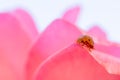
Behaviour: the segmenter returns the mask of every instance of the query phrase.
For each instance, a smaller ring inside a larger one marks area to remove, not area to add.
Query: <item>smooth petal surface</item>
[[[101,40],[106,40],[107,38],[105,32],[101,29],[100,28],[100,27],[96,25],[97,26],[94,26],[87,31],[88,34],[93,36],[99,39],[99,40],[103,39]]]
[[[103,45],[99,44],[95,44],[95,49],[100,52],[96,52],[96,51],[92,53],[96,60],[105,67],[108,72],[114,74],[120,74],[120,53],[119,55],[120,51],[120,46],[119,46],[115,44],[104,45],[102,44]]]
[[[2,14],[1,12],[0,17],[0,54],[3,56],[0,56],[0,58],[4,57],[9,64],[10,62],[10,65],[14,65],[12,67],[14,68],[16,73],[18,73],[19,77],[20,80],[24,80],[25,76],[25,72],[24,68],[26,63],[27,56],[28,58],[28,54],[27,52],[32,42],[31,38],[30,37],[26,32],[27,31],[24,31],[23,27],[19,21],[19,20],[16,19],[14,15],[13,17],[10,13],[4,13]],[[0,73],[1,75],[1,71]]]
[[[26,34],[27,32],[29,36],[33,39],[35,39],[38,35],[39,34],[36,28],[36,25],[35,25],[33,20],[31,16],[25,11],[21,9],[17,9],[15,10],[12,12],[11,12],[13,16],[15,16],[18,21],[20,22],[21,26],[24,30],[25,32],[26,30]]]
[[[98,27],[99,26],[95,26],[89,30],[88,33],[88,34],[93,36],[97,38],[97,42],[94,44],[96,45],[94,45],[96,50],[100,52],[96,52],[96,51],[93,53],[92,53],[94,57],[100,64],[104,66],[109,73],[116,74],[120,74],[120,53],[119,55],[120,51],[120,47],[119,44],[118,44],[108,41],[106,36],[105,32]],[[96,41],[95,39],[94,41]]]
[[[36,73],[35,77],[34,75],[35,80],[120,80],[120,76],[116,75],[109,74],[104,68],[104,67],[97,63],[97,61],[88,53],[86,49],[85,49],[79,45],[74,44],[64,50],[58,53],[53,56],[49,57],[42,65],[41,64],[37,72]]]
[[[80,8],[81,7],[77,6],[73,8],[72,8],[65,12],[65,13],[62,18],[67,21],[74,24],[74,22],[75,24],[78,18],[78,16],[80,12]]]
[[[102,52],[96,51],[96,50],[91,53],[96,60],[98,62],[105,67],[105,68],[109,73],[114,74],[120,75],[120,59],[115,57]]]
[[[11,66],[5,57],[0,57],[0,80],[20,80],[20,77],[19,79],[18,74],[16,74],[15,70],[12,66],[12,64]],[[0,56],[2,56],[1,53]]]
[[[42,61],[48,57],[49,56],[54,54],[55,52],[60,50],[67,46],[73,42],[75,42],[78,37],[82,34],[79,29],[75,28],[77,27],[73,25],[66,21],[59,19],[57,20],[56,20],[48,26],[46,30],[41,34],[38,40],[35,44],[31,50],[28,63],[28,67],[27,67],[29,75],[31,73],[32,73],[41,62]]]
[[[112,56],[117,57],[115,58],[120,58],[120,46],[115,45],[113,44],[105,45],[98,43],[100,44],[95,44],[95,49],[101,52],[103,52]]]

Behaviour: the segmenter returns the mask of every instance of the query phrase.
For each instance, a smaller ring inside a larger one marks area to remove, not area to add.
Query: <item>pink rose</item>
[[[24,11],[20,9],[18,9],[14,11],[3,13],[0,14],[0,34],[1,32],[0,38],[0,46],[1,50],[0,59],[0,80],[120,80],[120,75],[119,77],[120,71],[120,63],[119,59],[120,55],[119,56],[120,50],[120,45],[116,43],[110,42],[107,38],[105,33],[97,26],[95,26],[88,31],[85,31],[80,29],[76,27],[75,23],[77,19],[78,14],[80,10],[78,6],[67,11],[61,19],[58,19],[52,22],[46,29],[46,30],[39,35],[39,34],[34,23],[29,15]],[[91,51],[89,51],[84,48],[76,43],[76,41],[82,34],[86,34],[92,36],[94,40],[95,44],[95,48]]]

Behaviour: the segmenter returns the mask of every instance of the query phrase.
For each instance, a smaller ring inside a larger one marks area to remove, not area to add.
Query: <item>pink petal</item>
[[[0,80],[19,80],[18,75],[13,71],[15,71],[13,67],[12,69],[12,65],[11,67],[10,64],[4,59],[6,58],[0,57]],[[1,57],[1,53],[0,55]]]
[[[72,42],[76,41],[77,38],[82,34],[78,28],[75,28],[77,27],[71,24],[66,21],[59,19],[57,20],[56,20],[48,26],[46,30],[41,34],[38,40],[35,44],[31,50],[29,60],[27,69],[29,70],[27,71],[31,71],[27,73],[31,74],[30,73],[32,74],[33,72],[40,63],[42,61],[48,57],[49,56],[54,54],[52,53],[56,53],[55,52],[60,50],[65,47],[66,47],[72,43]]]
[[[25,75],[24,66],[26,62],[27,56],[28,58],[28,54],[27,52],[29,48],[32,43],[32,40],[26,32],[25,30],[24,32],[23,26],[21,24],[15,17],[8,13],[4,13],[2,14],[1,12],[0,17],[0,52],[1,50],[0,54],[3,55],[3,56],[0,56],[1,59],[4,56],[4,58],[6,58],[9,63],[12,63],[10,64],[14,66],[13,67],[16,71],[14,72],[19,73],[20,77],[19,79],[21,80],[25,80],[23,79]]]
[[[80,10],[80,7],[78,6],[75,7],[70,9],[64,14],[62,18],[67,21],[74,24],[75,23],[76,23]]]
[[[104,45],[106,44],[102,44],[98,43],[100,44],[95,44],[95,49],[99,51],[103,52],[112,56],[120,58],[120,46],[119,46],[112,44],[108,44]]]
[[[120,51],[120,46],[119,46],[115,44],[104,45],[102,44],[96,44],[95,47],[96,50],[100,52],[93,51],[95,52],[92,52],[92,54],[97,61],[106,68],[106,69],[109,73],[116,74],[120,74],[120,53],[119,55]]]
[[[109,74],[104,68],[104,67],[97,63],[95,59],[83,48],[79,45],[73,44],[75,45],[72,45],[64,50],[55,55],[48,58],[43,64],[39,66],[39,68],[36,73],[34,77],[35,79],[36,80],[120,80],[120,76],[116,75]]]
[[[115,74],[120,75],[120,59],[115,57],[102,52],[96,51],[96,50],[92,52],[92,55],[96,60],[98,62],[102,65],[104,66],[104,67],[107,71],[108,72],[112,74]]]
[[[90,36],[91,35],[101,40],[103,40],[107,39],[105,32],[101,29],[100,28],[99,26],[94,26],[87,32]]]
[[[17,9],[13,11],[12,14],[14,16],[18,19],[16,20],[19,20],[20,24],[21,24],[23,29],[27,32],[29,36],[33,39],[37,37],[39,33],[38,32],[36,28],[36,25],[35,25],[33,20],[31,16],[25,11],[21,9]]]
[[[116,74],[120,74],[120,58],[119,60],[120,56],[120,45],[117,43],[113,43],[108,41],[106,36],[105,32],[104,32],[98,27],[97,26],[93,27],[90,31],[89,29],[88,33],[89,34],[99,39],[95,40],[93,41],[95,41],[95,45],[94,45],[96,50],[100,52],[96,52],[96,51],[92,53],[92,54],[97,61],[106,68],[106,69],[109,73]]]
[[[82,35],[82,34],[79,29],[75,26],[63,20],[59,19],[57,20],[56,20],[50,24],[47,28],[40,36],[38,40],[34,46],[36,46],[35,50],[36,49],[39,48],[40,53],[41,52],[40,54],[45,58],[57,51],[62,48],[67,46],[73,42],[76,41],[79,36]]]

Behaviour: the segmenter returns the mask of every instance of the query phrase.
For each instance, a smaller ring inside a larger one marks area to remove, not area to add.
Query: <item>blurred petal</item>
[[[95,49],[97,50],[105,53],[115,57],[120,58],[120,46],[119,46],[112,44],[106,45],[102,44],[98,43],[100,44],[95,44]]]
[[[18,76],[19,75],[15,74],[15,71],[8,62],[7,62],[5,57],[4,57],[0,54],[1,57],[2,56],[1,58],[0,56],[0,76],[0,80],[19,80]]]
[[[120,80],[120,76],[116,75],[109,74],[104,68],[104,67],[97,63],[95,59],[83,48],[79,45],[74,44],[62,51],[57,54],[55,54],[55,55],[48,58],[43,64],[39,66],[39,68],[36,73],[34,77],[35,79],[36,80],[99,80],[97,79],[102,80]]]
[[[101,29],[100,28],[99,26],[93,26],[93,27],[89,29],[87,33],[90,35],[91,35],[99,39],[105,40],[106,39],[107,39],[105,32]]]
[[[15,69],[11,69],[10,66],[4,64],[0,64],[0,80],[20,80],[15,78],[17,77],[15,76],[17,76],[14,72],[13,74],[14,70]]]
[[[76,39],[83,33],[79,32],[81,31],[77,29],[76,26],[75,26],[71,24],[66,21],[58,19],[59,20],[56,20],[48,26],[46,30],[41,34],[38,40],[35,44],[31,50],[29,60],[27,70],[28,68],[28,73],[31,74],[29,73],[33,73],[34,69],[36,69],[36,68],[40,63],[42,61],[48,57],[49,56],[54,54],[52,53],[56,53],[55,52],[60,50],[67,46],[73,42],[77,40]]]
[[[74,24],[75,22],[76,24],[76,20],[77,21],[80,10],[80,7],[78,6],[75,7],[70,9],[63,15],[63,19],[69,22]]]
[[[20,20],[19,21],[22,26],[21,26],[29,35],[32,39],[36,38],[38,35],[39,34],[36,28],[36,24],[35,26],[34,22],[32,18],[28,13],[21,9],[16,9],[16,10],[12,12],[12,15],[16,17],[18,19],[16,20]]]
[[[109,73],[116,74],[120,74],[120,46],[113,44],[109,45],[111,44],[107,45],[96,44],[95,47],[95,49],[99,51],[99,52],[96,51],[92,52],[92,54],[97,61],[104,66]]]
[[[26,64],[26,60],[28,56],[28,55],[27,51],[30,46],[32,42],[31,38],[30,38],[26,32],[25,30],[24,32],[23,26],[21,24],[15,17],[8,13],[2,13],[4,14],[0,14],[0,49],[1,53],[0,54],[4,56],[11,65],[13,65],[13,66],[16,71],[16,73],[19,73],[20,77],[19,79],[24,80],[24,77],[22,76],[25,76],[24,68],[25,62]],[[1,56],[0,56],[1,59],[3,57]]]

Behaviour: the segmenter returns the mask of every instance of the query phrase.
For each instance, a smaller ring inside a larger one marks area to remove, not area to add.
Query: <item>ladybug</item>
[[[85,35],[83,36],[79,38],[78,37],[77,43],[83,45],[81,46],[85,46],[89,49],[93,49],[94,47],[94,43],[93,39],[89,36],[87,35]]]

